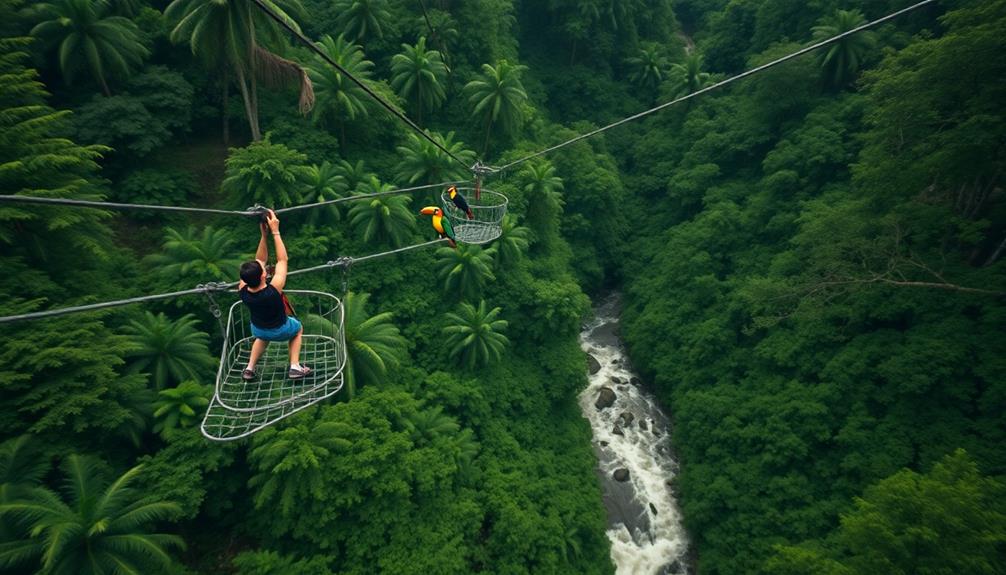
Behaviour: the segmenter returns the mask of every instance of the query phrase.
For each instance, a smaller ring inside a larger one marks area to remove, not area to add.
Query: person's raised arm
[[[261,237],[256,252],[255,259],[268,264],[268,258],[269,254],[268,247],[267,238],[269,234],[269,228],[265,222],[260,222]]]
[[[268,217],[267,222],[274,240],[276,254],[277,260],[271,283],[272,286],[281,291],[284,289],[288,270],[288,255],[279,230],[280,223],[274,212],[270,211]]]

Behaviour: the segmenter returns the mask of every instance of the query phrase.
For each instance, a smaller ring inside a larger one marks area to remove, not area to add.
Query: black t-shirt
[[[267,287],[257,292],[251,292],[245,287],[240,290],[241,300],[249,307],[252,323],[259,328],[266,329],[272,329],[277,328],[285,324],[287,317],[281,293],[271,285],[267,285]]]

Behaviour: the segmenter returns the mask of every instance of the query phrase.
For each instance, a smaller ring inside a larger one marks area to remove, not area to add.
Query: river
[[[670,444],[670,421],[633,372],[619,336],[620,296],[613,293],[596,306],[594,319],[584,326],[580,339],[582,349],[601,364],[597,372],[589,376],[589,385],[578,398],[582,411],[591,424],[598,468],[608,520],[607,534],[612,544],[611,554],[617,575],[684,575],[688,573],[688,540],[681,521],[681,514],[669,483],[679,470]],[[598,408],[613,395],[611,406]]]

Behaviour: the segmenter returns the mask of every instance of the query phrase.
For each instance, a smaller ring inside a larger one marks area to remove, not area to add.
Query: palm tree
[[[438,249],[436,253],[438,257],[436,264],[438,278],[444,282],[445,291],[463,299],[474,299],[480,296],[486,280],[496,279],[491,270],[492,257],[476,245],[461,244],[455,249],[446,247]]]
[[[505,60],[500,60],[496,67],[483,63],[481,76],[468,83],[464,89],[472,106],[472,115],[481,118],[486,127],[486,137],[483,149],[483,156],[487,152],[493,125],[498,124],[504,134],[514,133],[523,121],[523,107],[527,97],[519,77],[525,66],[511,65]]]
[[[209,335],[198,329],[198,321],[193,314],[187,314],[176,321],[170,320],[164,313],[154,314],[148,311],[137,319],[131,320],[124,329],[133,344],[133,349],[128,353],[132,359],[130,368],[135,371],[146,371],[152,375],[156,389],[161,389],[172,383],[180,382],[186,379],[200,379],[209,373],[215,362],[209,351]]]
[[[626,63],[630,70],[629,77],[631,82],[647,90],[654,90],[660,85],[668,68],[668,61],[656,44],[648,44],[640,48],[637,56],[627,58]]]
[[[339,131],[341,144],[345,146],[345,123],[360,117],[365,117],[368,112],[369,98],[365,91],[348,77],[317,55],[307,69],[315,88],[316,100],[313,115],[315,121],[322,124],[337,127]],[[346,40],[342,34],[335,39],[325,34],[315,45],[350,74],[364,82],[370,79],[373,62],[366,60],[361,47]]]
[[[172,560],[166,549],[173,548],[184,549],[184,542],[176,535],[149,532],[150,524],[170,519],[182,511],[174,502],[153,500],[150,493],[139,491],[130,486],[142,471],[142,466],[134,467],[111,483],[105,481],[95,459],[71,454],[64,462],[65,486],[61,494],[44,487],[34,487],[23,500],[0,505],[0,515],[10,516],[29,525],[29,538],[5,543],[0,558],[0,567],[13,567],[38,557],[41,561],[41,572],[50,575],[98,575],[110,573],[144,573],[165,571],[171,566]]]
[[[409,133],[407,145],[397,147],[401,159],[396,168],[396,174],[398,181],[410,184],[429,184],[464,180],[468,175],[468,169],[445,152],[426,139],[420,137],[414,133]],[[466,165],[472,165],[476,160],[475,152],[466,149],[463,142],[453,140],[454,132],[450,131],[445,138],[438,133],[432,133],[432,138],[453,154]]]
[[[335,11],[340,14],[338,23],[345,33],[357,41],[361,41],[372,35],[379,38],[383,36],[383,31],[381,27],[381,22],[391,19],[391,15],[387,8],[387,0],[336,0]]]
[[[31,435],[23,435],[6,441],[0,445],[0,504],[10,503],[27,495],[32,488],[38,485],[49,468],[49,463],[46,459],[39,457],[39,451]]]
[[[254,445],[249,454],[250,461],[256,470],[256,474],[249,480],[249,485],[254,491],[254,502],[257,510],[271,505],[278,498],[280,514],[287,516],[297,511],[299,505],[322,499],[324,495],[324,472],[322,465],[325,459],[335,455],[337,451],[348,448],[352,443],[343,437],[349,434],[349,426],[340,422],[325,422],[311,428],[301,424],[278,431],[274,428],[268,428],[255,436]]]
[[[354,165],[345,160],[339,160],[336,164],[336,168],[338,175],[342,177],[345,182],[347,190],[354,191],[359,191],[360,188],[372,180],[376,175],[366,169],[364,161],[359,159]]]
[[[521,174],[527,183],[524,187],[528,199],[527,220],[538,241],[547,246],[558,233],[558,219],[562,211],[563,201],[561,193],[563,189],[563,180],[555,175],[556,170],[550,162],[544,161],[539,163],[531,164]]]
[[[395,55],[391,61],[392,75],[391,86],[404,100],[413,102],[413,109],[421,125],[423,111],[433,109],[440,105],[446,98],[444,87],[447,77],[447,68],[443,61],[441,53],[435,50],[426,50],[426,37],[420,37],[416,45],[402,44],[403,52]]]
[[[304,187],[301,199],[304,203],[315,203],[333,200],[344,197],[349,189],[346,180],[338,166],[326,161],[319,165],[311,165],[306,168],[303,179]],[[336,203],[328,206],[309,210],[306,219],[308,224],[330,223],[339,221],[341,217],[341,211]]]
[[[244,260],[234,256],[235,243],[228,231],[222,229],[216,230],[210,226],[205,227],[200,235],[194,226],[190,226],[182,232],[169,227],[165,231],[165,239],[161,253],[147,256],[144,261],[155,268],[164,277],[188,276],[197,281],[213,280],[222,281],[230,279]]]
[[[529,243],[530,229],[518,225],[515,218],[508,214],[504,218],[501,223],[501,234],[487,251],[499,265],[507,265],[520,259],[528,247]]]
[[[502,309],[498,307],[488,310],[485,300],[480,300],[478,307],[465,303],[461,303],[457,313],[445,313],[447,323],[442,332],[447,335],[447,344],[452,358],[459,357],[462,363],[470,370],[480,365],[485,365],[498,360],[509,341],[501,332],[507,327],[508,322],[497,318]]]
[[[153,430],[166,439],[175,429],[190,427],[196,423],[209,404],[209,397],[212,393],[210,386],[206,385],[201,385],[192,380],[188,380],[181,383],[175,388],[161,390],[155,405],[154,417],[156,421]]]
[[[300,108],[303,113],[310,108],[314,98],[311,84],[304,69],[294,62],[281,57],[265,47],[281,48],[285,41],[281,27],[250,0],[173,0],[164,12],[167,19],[175,24],[169,37],[174,43],[187,42],[195,55],[200,56],[210,69],[223,71],[224,103],[227,99],[228,74],[234,73],[240,90],[253,141],[259,141],[262,136],[259,128],[257,87],[259,78],[277,85],[298,85],[300,89]],[[271,11],[299,31],[299,26],[291,16],[304,14],[299,0],[263,0]]]
[[[694,51],[685,56],[685,62],[672,64],[668,77],[668,89],[666,93],[667,98],[675,99],[693,93],[707,86],[711,80],[711,74],[702,71],[703,57],[698,52]]]
[[[349,220],[355,231],[365,242],[386,242],[395,248],[403,245],[411,236],[415,229],[416,216],[408,207],[412,199],[405,195],[384,195],[354,202],[349,212]],[[372,176],[370,181],[358,187],[358,191],[363,194],[387,192],[394,189],[393,185],[380,183],[376,176]]]
[[[578,527],[574,525],[566,526],[572,523],[571,518],[567,518],[564,522],[562,534],[562,545],[560,549],[564,562],[570,564],[581,555],[581,546],[579,538],[579,531]]]
[[[238,207],[246,207],[256,204],[278,208],[285,207],[301,202],[304,184],[309,172],[306,164],[307,156],[280,144],[273,144],[268,139],[259,142],[254,142],[245,148],[233,149],[226,161],[226,176],[221,185],[221,189],[230,196]]]
[[[386,375],[389,368],[396,366],[406,357],[407,340],[400,335],[398,328],[391,323],[392,313],[386,312],[370,316],[366,313],[366,306],[370,296],[366,293],[350,293],[346,295],[344,302],[345,315],[344,319],[347,360],[344,375],[349,396],[353,397],[358,385],[380,382]]]
[[[826,84],[834,88],[841,88],[849,84],[856,76],[865,54],[874,48],[876,41],[876,34],[872,31],[864,31],[846,37],[832,45],[820,55],[822,69]],[[865,23],[866,19],[859,10],[837,10],[833,15],[824,17],[819,21],[819,25],[812,28],[814,42],[821,41],[851,30]]]
[[[111,95],[108,83],[108,75],[126,77],[141,66],[149,52],[143,44],[141,32],[130,19],[120,16],[109,15],[109,3],[91,0],[58,0],[38,6],[45,19],[30,31],[51,46],[58,46],[60,70],[67,84],[71,84],[81,69],[87,67],[107,97]]]
[[[415,446],[420,447],[429,445],[438,437],[447,435],[452,436],[458,433],[460,426],[452,417],[443,413],[440,407],[429,409],[421,409],[408,415],[403,423],[410,436],[411,440]]]

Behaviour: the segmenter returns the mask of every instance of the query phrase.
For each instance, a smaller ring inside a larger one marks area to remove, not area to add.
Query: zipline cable
[[[375,92],[362,81],[351,74],[343,67],[304,35],[287,20],[281,17],[265,4],[264,0],[251,0],[271,18],[278,23],[326,62],[335,68],[362,89],[390,113],[397,118],[405,123],[415,131],[454,160],[468,169],[472,168],[448,149],[438,142],[428,133]]]
[[[226,210],[207,208],[106,202],[68,198],[53,198],[19,195],[0,195],[0,201],[16,203],[27,203],[107,209],[124,209],[170,211],[235,215],[247,217],[255,217],[260,215],[264,209],[235,210]],[[348,196],[341,198],[314,203],[288,207],[274,210],[277,214],[290,212],[333,204],[367,199],[380,196],[412,192],[427,189],[444,187],[455,182],[444,182],[437,184],[432,184],[407,188],[398,188],[381,192]]]
[[[647,110],[578,136],[569,140],[511,162],[500,167],[492,168],[492,172],[498,173],[524,162],[551,152],[608,130],[643,117],[711,91],[778,65],[792,59],[838,41],[859,32],[878,25],[937,1],[938,0],[924,0],[913,5],[876,20],[867,23],[757,67],[697,91]]]
[[[200,294],[209,294],[226,291],[237,287],[238,282],[208,282],[191,289],[104,302],[48,310],[17,315],[0,317],[0,324],[20,321],[40,319],[133,304]],[[357,263],[434,245],[447,240],[442,238],[436,240],[358,257],[345,256],[321,265],[288,272],[287,277],[337,267],[348,267]]]

